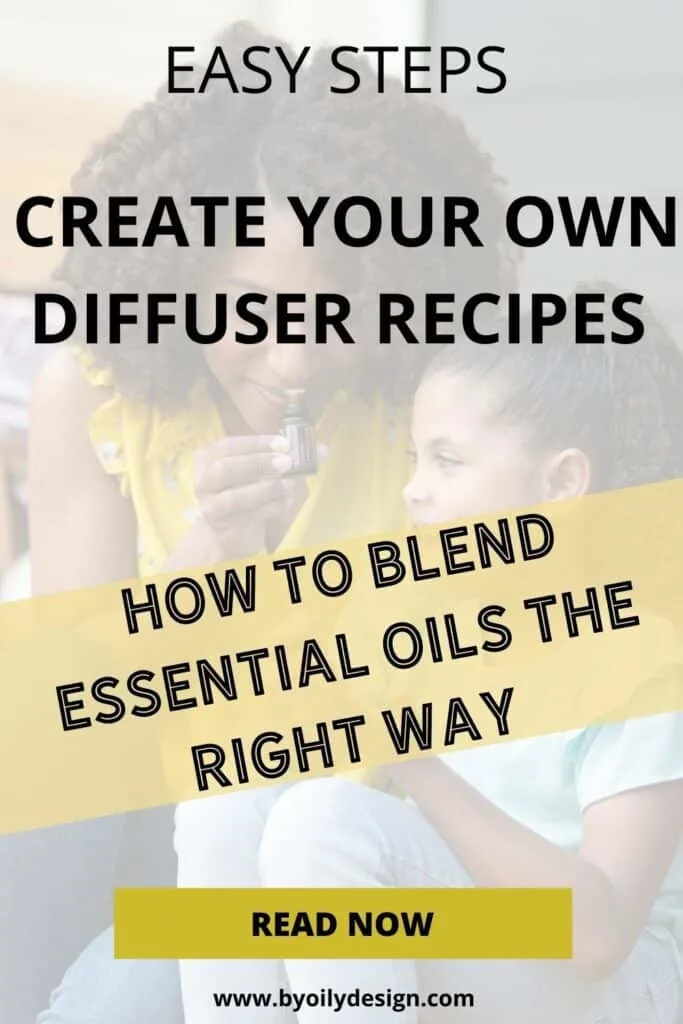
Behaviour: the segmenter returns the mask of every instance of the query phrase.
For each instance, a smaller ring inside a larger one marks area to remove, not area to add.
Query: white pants
[[[549,961],[332,961],[328,960],[188,961],[180,965],[186,1024],[228,1024],[232,1020],[244,1024],[324,1024],[348,1021],[358,1024],[447,1020],[460,1016],[473,1023],[515,1021],[532,1024],[677,1024],[682,986],[674,946],[667,937],[646,933],[621,971],[608,985],[595,985],[578,981],[567,964]],[[437,832],[411,804],[344,779],[325,778],[300,784],[232,794],[180,805],[176,817],[176,846],[180,887],[460,887],[472,885],[459,862]],[[473,993],[476,1003],[474,1010],[409,1010],[398,1015],[392,1008],[354,1008],[338,1011],[303,1006],[296,1018],[290,1009],[215,1008],[213,992],[278,994],[279,989],[313,994],[325,989],[368,992]]]

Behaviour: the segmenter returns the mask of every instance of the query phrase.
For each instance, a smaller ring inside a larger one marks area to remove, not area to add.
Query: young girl
[[[510,262],[503,236],[504,201],[490,163],[453,115],[387,81],[385,93],[330,94],[329,57],[321,53],[299,76],[296,94],[235,95],[219,81],[200,95],[160,95],[128,118],[119,132],[99,146],[75,178],[73,193],[95,200],[103,216],[111,197],[135,197],[141,226],[160,196],[169,196],[198,225],[202,219],[192,197],[229,197],[231,205],[217,208],[217,245],[179,247],[166,237],[152,248],[78,246],[67,253],[58,278],[79,305],[85,293],[99,293],[105,311],[107,293],[199,295],[202,330],[209,329],[213,314],[212,295],[247,293],[304,295],[337,292],[351,300],[355,344],[276,344],[274,322],[265,343],[197,345],[165,328],[157,345],[148,345],[143,326],[124,328],[122,342],[57,352],[38,383],[31,413],[30,505],[33,587],[36,594],[90,586],[139,574],[207,565],[282,547],[299,548],[372,531],[392,530],[404,520],[399,494],[406,463],[391,404],[406,392],[425,346],[376,345],[377,296],[383,293],[504,292],[511,283]],[[310,210],[318,197],[370,196],[386,205],[389,196],[404,196],[419,211],[421,195],[474,197],[482,210],[477,228],[485,246],[414,250],[378,243],[368,248],[341,247],[330,228],[331,216],[321,218],[315,249],[302,246],[301,229],[286,201],[294,195]],[[42,1021],[75,1024],[83,1020],[170,1024],[180,1012],[173,965],[113,962],[109,933],[92,945],[68,976]],[[287,478],[290,457],[279,436],[287,388],[306,388],[309,412],[329,453],[319,473],[307,483]],[[170,884],[175,875],[170,825],[144,815],[134,820],[144,827],[123,877],[136,884]],[[230,225],[236,196],[266,197],[264,247],[237,247]],[[97,858],[81,847],[70,855],[102,866],[101,898],[109,906],[119,819],[89,825]],[[285,46],[240,23],[218,40],[232,67],[247,48]]]
[[[275,991],[288,984],[294,993],[359,990],[367,992],[473,993],[477,1005],[466,1014],[473,1022],[518,1021],[522,1024],[677,1024],[683,1010],[680,941],[683,928],[683,713],[674,713],[391,765],[385,772],[411,799],[403,800],[341,778],[318,780],[262,793],[260,807],[240,794],[180,808],[177,835],[181,885],[456,887],[464,886],[572,888],[574,905],[574,956],[571,962],[292,961],[285,963],[184,963],[181,967],[187,1024],[205,1024],[219,1017],[206,1001],[206,991]],[[566,327],[540,347],[453,347],[430,367],[416,393],[412,417],[414,471],[403,497],[415,524],[447,523],[486,513],[680,476],[683,470],[683,358],[654,323],[635,347],[576,345]],[[349,1021],[393,1021],[393,1009],[375,1007],[346,1009]],[[235,1021],[288,1021],[290,1011],[235,1010]],[[312,1024],[346,1019],[343,1012],[303,1007],[297,1019]],[[416,1022],[418,1010],[407,1010],[404,1019]],[[439,1019],[453,1020],[452,1009],[440,1011]]]

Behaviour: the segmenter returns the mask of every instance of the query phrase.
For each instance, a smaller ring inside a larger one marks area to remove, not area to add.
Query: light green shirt
[[[441,759],[505,813],[560,847],[577,851],[581,843],[583,814],[588,807],[618,794],[660,783],[683,779],[683,711],[524,740],[507,741],[495,746],[477,747],[443,755]],[[672,929],[683,946],[683,840],[652,911],[651,923]],[[624,843],[624,836],[614,835],[615,844]]]

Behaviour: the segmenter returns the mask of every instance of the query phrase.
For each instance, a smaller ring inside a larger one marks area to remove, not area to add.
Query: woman
[[[269,199],[265,248],[177,248],[163,242],[153,249],[72,249],[61,267],[60,279],[76,297],[86,292],[342,292],[353,302],[356,346],[275,345],[273,341],[240,348],[229,343],[203,348],[167,333],[157,347],[133,342],[58,353],[40,378],[32,411],[30,483],[33,576],[35,593],[89,586],[151,572],[192,566],[394,527],[404,518],[398,497],[404,468],[400,407],[423,347],[379,348],[371,309],[381,292],[451,292],[504,291],[512,275],[502,236],[502,197],[489,160],[470,139],[458,119],[390,84],[383,96],[329,94],[328,63],[321,56],[301,80],[296,95],[239,95],[217,88],[192,96],[159,94],[156,100],[131,115],[118,133],[96,151],[74,180],[74,193],[95,198],[102,209],[109,195],[134,195],[142,212],[159,196],[262,195]],[[309,206],[318,196],[375,196],[461,194],[480,203],[482,248],[441,250],[436,243],[416,253],[381,244],[365,249],[343,249],[328,231],[314,249],[305,249],[285,198],[295,194]],[[172,1021],[174,974],[163,965],[113,963],[110,936],[103,936],[69,974],[43,1021],[76,1024],[95,1015],[100,1022]],[[304,386],[328,457],[309,488],[286,477],[289,465],[279,437],[285,389]],[[135,872],[133,879],[164,880],[164,836],[156,830],[141,837],[147,872]],[[250,45],[277,45],[240,24],[219,41],[228,57]]]

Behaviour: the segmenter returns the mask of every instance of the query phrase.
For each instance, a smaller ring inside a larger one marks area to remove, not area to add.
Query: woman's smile
[[[284,411],[286,403],[286,391],[282,388],[269,386],[250,378],[245,378],[244,383],[249,387],[255,390],[260,397],[267,403],[271,405],[280,412]]]

